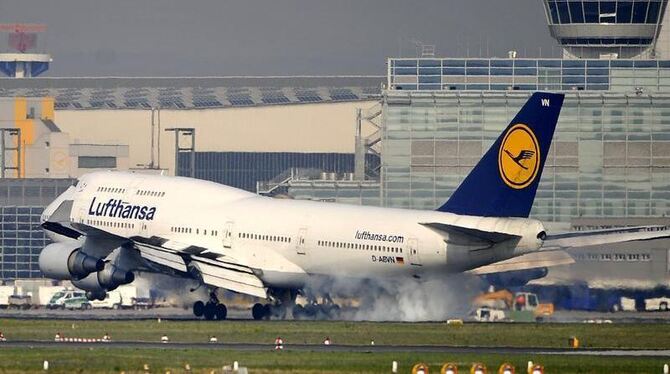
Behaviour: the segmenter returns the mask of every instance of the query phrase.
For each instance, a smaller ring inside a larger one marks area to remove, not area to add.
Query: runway
[[[670,357],[670,350],[634,349],[581,349],[506,347],[487,347],[469,346],[465,347],[429,345],[334,345],[312,344],[294,344],[286,343],[283,350],[288,351],[376,353],[405,352],[464,354],[515,354],[538,355],[576,355],[599,356],[634,357]],[[274,351],[276,347],[272,344],[209,343],[196,343],[123,341],[88,343],[74,342],[36,341],[8,341],[0,343],[0,349],[5,348],[66,348],[79,349],[83,348],[120,349],[198,349],[244,351]]]
[[[0,318],[19,319],[78,320],[154,320],[158,318],[180,321],[197,321],[202,319],[193,316],[190,308],[165,307],[143,310],[121,309],[123,310],[100,309],[87,310],[83,311],[77,310],[60,310],[34,309],[26,310],[0,309]],[[560,310],[555,312],[550,322],[567,323],[609,320],[616,323],[670,323],[670,312],[626,312],[612,313],[569,311]],[[249,308],[229,307],[227,320],[251,320],[251,314]],[[354,313],[345,314],[341,320],[355,320],[349,317]]]

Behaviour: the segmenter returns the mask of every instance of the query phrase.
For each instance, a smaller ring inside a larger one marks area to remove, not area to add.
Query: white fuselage
[[[68,198],[73,200],[70,221],[74,227],[92,227],[120,237],[164,238],[173,246],[181,244],[206,248],[208,252],[228,256],[259,270],[259,277],[269,286],[293,287],[302,285],[309,275],[341,276],[363,278],[387,277],[402,275],[418,277],[427,274],[445,274],[469,269],[538,250],[542,244],[536,235],[544,229],[539,221],[520,218],[497,218],[462,216],[442,212],[383,208],[270,198],[210,182],[195,179],[116,172],[98,172],[83,176]],[[440,223],[479,230],[506,233],[521,236],[520,240],[482,248],[480,243],[469,243],[451,239],[447,233],[427,227],[422,223]],[[44,219],[48,219],[55,207],[45,209]]]

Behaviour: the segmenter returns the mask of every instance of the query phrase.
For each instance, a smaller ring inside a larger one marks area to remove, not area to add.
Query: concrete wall
[[[374,105],[375,101],[335,103],[198,110],[161,110],[161,127],[196,127],[196,150],[201,151],[307,152],[354,152],[354,141],[356,118],[356,108],[368,108]],[[72,143],[129,144],[129,164],[133,167],[138,164],[148,164],[151,157],[151,112],[147,110],[58,110],[56,116],[58,125],[62,131],[69,133]],[[174,134],[162,132],[160,136],[161,149],[160,167],[169,169],[172,175],[174,167]],[[372,127],[364,129],[364,135],[372,132]]]
[[[18,174],[14,171],[8,171],[6,177],[65,177],[59,173],[54,174],[49,171],[49,161],[44,159],[48,152],[47,144],[52,134],[42,120],[54,120],[54,99],[49,97],[31,97],[27,98],[21,97],[1,97],[0,102],[0,128],[16,128],[21,130],[21,167]],[[17,153],[8,150],[4,155],[0,153],[0,161],[3,156],[7,158],[5,165],[13,167],[17,166]],[[18,137],[10,137],[5,140],[5,147],[17,147]]]

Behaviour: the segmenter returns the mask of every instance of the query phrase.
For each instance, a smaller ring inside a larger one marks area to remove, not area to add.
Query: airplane
[[[266,304],[256,303],[251,310],[254,319],[285,317],[290,310],[295,311],[295,299],[310,280],[343,278],[392,280],[425,279],[466,272],[478,275],[510,272],[569,263],[571,259],[563,250],[582,246],[670,237],[670,229],[654,226],[548,234],[541,222],[529,216],[564,98],[562,94],[535,92],[448,200],[434,211],[385,208],[266,197],[205,180],[128,172],[100,171],[84,175],[45,209],[40,224],[55,242],[42,249],[38,265],[45,277],[72,281],[73,285],[86,291],[88,299],[103,299],[106,292],[133,281],[135,272],[157,272],[194,280],[211,291],[209,300],[195,301],[192,313],[206,319],[225,320],[228,308],[216,297],[216,290],[223,289],[268,300]]]

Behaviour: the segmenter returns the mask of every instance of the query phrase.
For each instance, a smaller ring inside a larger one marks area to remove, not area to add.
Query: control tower
[[[7,76],[15,78],[35,77],[47,71],[52,58],[49,54],[36,52],[37,46],[38,34],[46,30],[46,26],[39,24],[0,24],[0,33],[7,33],[8,37],[6,47],[0,53],[0,71]]]
[[[626,58],[654,59],[669,56],[659,56],[659,52],[668,49],[658,44],[670,43],[666,35],[662,31],[662,22],[666,12],[668,0],[623,0],[611,1],[589,0],[574,1],[562,0],[543,0],[547,22],[551,34],[563,48],[565,58],[611,59]]]

